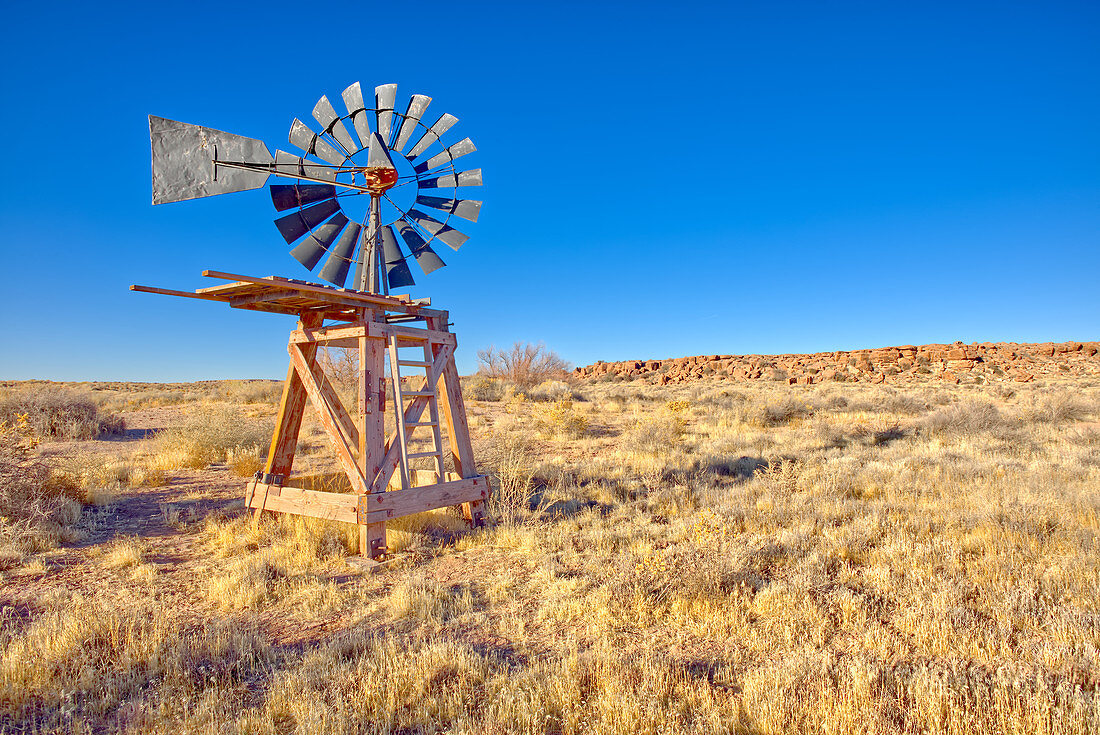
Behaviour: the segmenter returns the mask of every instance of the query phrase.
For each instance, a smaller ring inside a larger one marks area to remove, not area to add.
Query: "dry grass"
[[[358,546],[353,526],[273,517],[253,529],[249,516],[230,513],[179,528],[189,563],[180,569],[160,568],[155,539],[124,536],[85,553],[128,594],[80,595],[43,592],[26,620],[6,620],[0,648],[0,722],[12,730],[168,732],[643,733],[1100,733],[1100,387],[1068,380],[1059,384],[895,388],[844,383],[816,386],[697,384],[670,388],[611,382],[568,389],[581,393],[530,400],[506,386],[470,404],[480,467],[493,476],[495,527],[463,534],[461,519],[446,509],[392,523],[390,541],[400,556],[376,575],[356,576],[344,561]],[[196,457],[251,458],[263,443],[224,433],[215,420],[171,433],[180,445],[197,438]],[[8,580],[49,580],[55,561],[31,559]],[[551,430],[583,418],[584,431]]]
[[[53,463],[36,455],[37,437],[26,416],[22,413],[11,425],[0,420],[0,566],[6,566],[23,559],[26,554],[54,547],[63,539],[72,537],[71,527],[80,516],[80,505],[75,498],[77,488],[57,472]]]

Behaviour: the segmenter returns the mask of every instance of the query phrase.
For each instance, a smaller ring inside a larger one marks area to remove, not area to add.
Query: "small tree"
[[[498,349],[493,345],[478,351],[479,373],[488,377],[505,379],[514,383],[517,387],[528,388],[550,379],[560,379],[566,377],[573,366],[541,343],[535,344],[516,342],[509,351]]]
[[[346,390],[354,390],[358,384],[359,371],[358,360],[358,351],[345,348],[322,348],[320,359],[323,370],[335,384]]]

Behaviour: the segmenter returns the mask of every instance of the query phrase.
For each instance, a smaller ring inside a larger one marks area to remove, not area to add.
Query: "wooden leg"
[[[437,392],[442,404],[455,470],[463,478],[478,476],[469,430],[464,400],[462,396],[460,379],[452,355],[438,375]],[[484,501],[479,500],[462,504],[463,513],[472,528],[484,525],[486,513]],[[447,331],[448,316],[445,312],[441,317],[429,318],[426,323],[429,329]],[[434,347],[437,354],[444,348],[441,344]]]
[[[301,425],[302,415],[307,399],[306,391],[292,363],[290,363],[274,431],[265,468],[264,474],[288,476],[292,470],[295,451]],[[299,319],[298,328],[315,328],[321,326],[323,320],[319,315],[305,314]],[[316,344],[310,344],[302,347],[310,360],[314,359],[317,348]],[[254,527],[258,525],[263,509],[258,507],[254,512],[253,521]]]
[[[359,438],[359,461],[368,489],[374,485],[385,455],[385,351],[382,339],[359,338],[359,377],[358,396],[360,425]],[[386,537],[385,522],[360,525],[360,555],[377,559],[386,554]]]

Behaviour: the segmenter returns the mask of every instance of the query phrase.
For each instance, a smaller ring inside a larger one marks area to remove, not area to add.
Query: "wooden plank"
[[[202,276],[227,280],[235,283],[199,289],[195,293],[213,294],[247,284],[256,284],[262,286],[277,286],[295,290],[322,300],[336,299],[347,300],[358,304],[362,308],[374,308],[383,307],[388,310],[413,314],[435,314],[437,310],[425,309],[417,304],[405,302],[394,298],[345,289],[338,289],[293,281],[272,276],[263,278],[204,269]]]
[[[224,299],[214,296],[201,294],[193,292],[168,289],[133,284],[128,287],[130,291],[167,295],[205,300],[220,301],[224,301]]]
[[[359,498],[360,523],[378,520],[388,520],[429,510],[471,502],[482,501],[488,497],[489,489],[488,477],[483,476],[468,478],[421,487],[416,487],[384,493],[372,494]]]
[[[246,494],[246,503],[247,507],[343,522],[358,523],[359,515],[359,495],[322,492],[303,489],[290,486],[269,485],[256,482],[250,493]]]
[[[385,450],[385,380],[384,345],[380,340],[368,338],[365,333],[358,339],[360,376],[359,387],[359,404],[362,423],[360,437],[360,465],[363,476],[369,480],[363,491],[373,492],[377,490],[375,483],[380,471]],[[365,557],[379,559],[385,556],[387,548],[385,522],[369,522],[360,527],[360,554]],[[363,321],[372,323],[379,315],[373,311],[363,311]]]
[[[303,343],[318,341],[326,342],[335,339],[358,338],[362,336],[389,341],[391,336],[413,340],[418,344],[429,340],[435,343],[448,345],[453,349],[456,343],[455,334],[443,331],[408,328],[376,322],[362,324],[333,326],[308,330],[297,330],[291,334],[292,341]]]
[[[238,308],[259,303],[274,301],[285,298],[297,296],[297,292],[286,290],[275,290],[275,291],[232,297],[228,299],[230,306]]]
[[[322,424],[332,439],[338,461],[352,483],[353,487],[366,488],[367,484],[356,458],[347,443],[339,427],[339,422],[332,407],[326,402],[303,353],[309,347],[292,343],[289,346],[292,363],[307,394],[320,416]]]
[[[421,343],[429,340],[434,343],[448,345],[453,349],[456,343],[456,339],[454,334],[446,331],[432,328],[424,329],[406,327],[390,324],[378,324],[379,329],[382,335],[388,339],[392,335]]]
[[[379,333],[375,323],[356,323],[358,324],[323,327],[312,329],[298,329],[291,333],[290,339],[296,343],[327,342],[337,339],[352,339],[357,340],[361,337],[365,337],[377,339],[384,339],[385,335]]]
[[[438,370],[433,367],[432,374],[437,377],[437,392],[441,399],[456,471],[463,477],[473,477],[477,474],[459,377],[452,356],[448,356]],[[435,351],[438,360],[444,350],[440,349]],[[429,320],[429,325],[434,327],[433,320]],[[442,323],[446,323],[445,316]]]

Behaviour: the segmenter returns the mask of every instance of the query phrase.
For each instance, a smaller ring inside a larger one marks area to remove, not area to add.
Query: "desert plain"
[[[0,732],[261,733],[1096,733],[1100,727],[1100,360],[1091,342],[1009,348],[965,345],[745,359],[729,356],[602,363],[532,382],[473,374],[462,381],[479,468],[492,478],[491,525],[472,531],[452,508],[413,516],[389,525],[390,561],[372,569],[360,564],[354,526],[268,513],[255,528],[242,500],[245,480],[261,467],[281,391],[276,381],[218,381],[184,384],[11,382],[2,384],[0,424]],[[337,467],[322,427],[310,418],[300,434],[295,472],[331,472]]]

